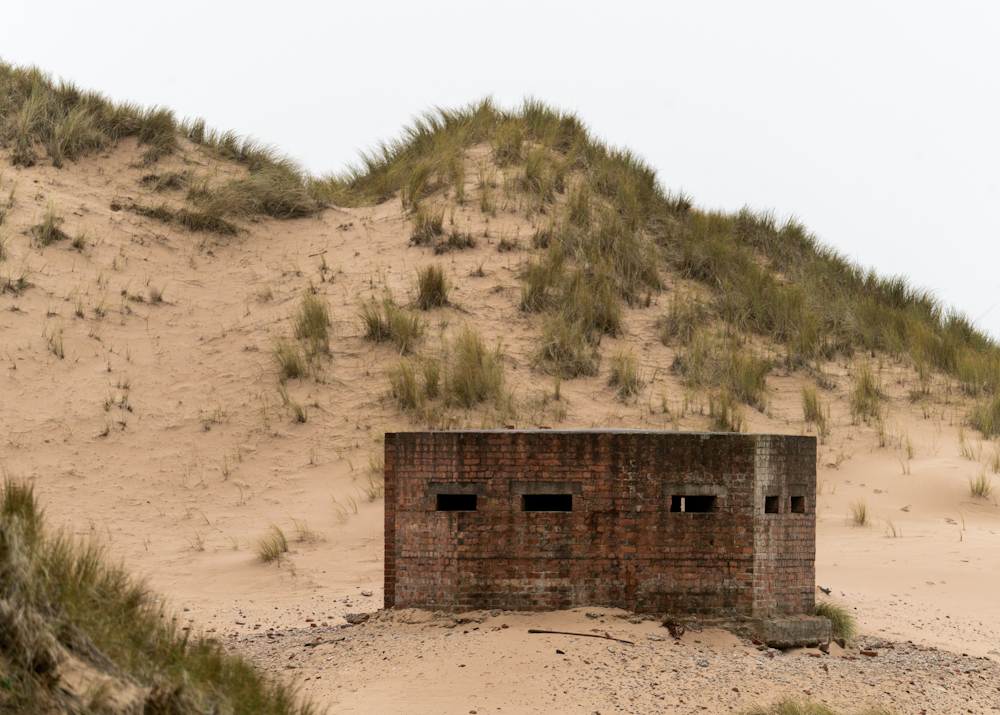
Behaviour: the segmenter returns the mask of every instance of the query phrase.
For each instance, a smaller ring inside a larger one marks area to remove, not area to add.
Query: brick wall
[[[816,447],[814,438],[795,439],[774,435],[757,435],[758,446],[756,458],[756,492],[754,522],[754,612],[764,614],[812,613],[815,601]],[[767,496],[777,499],[777,513],[765,513]],[[801,513],[792,512],[792,498],[801,498]]]
[[[773,614],[811,611],[815,522],[815,440],[805,437],[608,430],[387,433],[385,452],[385,607],[418,607],[455,611],[491,608],[542,610],[589,605],[617,607],[640,612]],[[776,490],[788,500],[804,489],[805,513],[765,513],[765,497]],[[572,505],[572,511],[525,511],[534,495]],[[446,508],[455,499],[476,499],[475,511],[438,511],[439,499]],[[686,511],[671,511],[683,495]],[[691,512],[710,500],[711,512]]]

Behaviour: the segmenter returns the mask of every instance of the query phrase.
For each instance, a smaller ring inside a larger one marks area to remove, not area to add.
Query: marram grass
[[[248,662],[226,653],[216,640],[181,630],[146,585],[112,560],[96,540],[81,540],[66,532],[48,533],[30,484],[5,476],[0,502],[0,709],[5,713],[96,712],[93,700],[80,698],[59,687],[59,676],[72,658],[109,679],[110,686],[132,700],[127,705],[135,712],[181,714],[215,712],[268,715],[310,715],[315,709],[298,698],[293,688],[268,681]],[[140,686],[130,690],[125,683]]]
[[[727,334],[760,336],[766,353],[793,368],[878,352],[951,375],[978,404],[968,420],[985,434],[998,434],[996,402],[1000,389],[1000,349],[995,341],[928,291],[854,263],[819,240],[797,220],[783,220],[764,210],[713,211],[696,208],[690,196],[666,190],[653,168],[631,149],[610,146],[594,137],[579,118],[532,99],[508,110],[486,98],[461,108],[430,111],[402,130],[401,137],[381,143],[344,172],[313,177],[265,142],[207,128],[202,120],[179,122],[169,109],[118,103],[33,69],[0,62],[0,143],[13,163],[26,166],[46,160],[58,167],[132,138],[150,167],[188,141],[217,157],[242,164],[247,173],[212,186],[194,177],[165,179],[162,191],[186,190],[183,206],[166,211],[152,206],[157,216],[198,231],[237,236],[244,220],[259,215],[288,219],[316,214],[326,205],[361,206],[397,199],[413,216],[413,239],[446,251],[461,247],[444,235],[438,214],[442,198],[464,203],[471,148],[480,147],[477,191],[480,211],[491,216],[512,191],[536,228],[535,247],[559,246],[566,256],[563,269],[549,274],[527,271],[522,307],[544,314],[539,366],[567,376],[594,374],[602,335],[622,335],[624,306],[650,305],[659,291],[679,277],[700,283],[705,310],[676,305],[661,324],[661,340],[685,350],[706,318],[724,324]],[[709,377],[705,387],[728,390],[738,401],[763,409],[765,405],[763,362],[734,365]],[[877,392],[860,383],[853,417],[858,421],[877,420],[882,407]],[[23,289],[25,281],[5,280],[3,290]]]

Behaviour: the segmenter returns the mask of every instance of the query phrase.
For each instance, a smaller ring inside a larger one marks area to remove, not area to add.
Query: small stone
[[[660,642],[665,641],[665,637],[657,634],[650,633],[646,635],[647,640],[656,642]]]
[[[708,660],[704,659],[699,659],[701,660],[696,661],[696,665],[700,667],[709,667],[710,664]]]
[[[374,593],[370,590],[366,589],[362,591],[362,595],[368,597],[372,596],[373,594]]]
[[[819,650],[823,652],[824,653],[829,653],[830,648],[830,644],[828,643],[823,643],[819,645]]]

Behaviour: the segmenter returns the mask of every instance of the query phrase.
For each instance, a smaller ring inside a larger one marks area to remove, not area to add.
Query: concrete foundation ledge
[[[774,648],[815,647],[820,644],[830,642],[833,638],[832,622],[827,618],[809,615],[798,615],[765,619],[757,619],[749,622],[751,632],[768,646]]]

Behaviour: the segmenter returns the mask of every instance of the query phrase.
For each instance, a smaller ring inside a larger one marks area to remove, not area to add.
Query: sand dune
[[[606,385],[607,375],[563,381],[556,401],[554,378],[534,368],[539,318],[519,311],[519,275],[534,227],[522,214],[502,210],[488,225],[471,204],[458,209],[453,222],[479,238],[476,247],[439,256],[409,243],[410,222],[397,200],[361,209],[328,208],[315,218],[252,221],[240,235],[224,240],[111,207],[129,200],[153,202],[161,197],[140,183],[139,149],[127,140],[106,154],[66,165],[13,168],[4,159],[0,193],[17,181],[16,202],[3,227],[10,235],[0,275],[26,274],[30,288],[0,295],[0,461],[7,472],[31,479],[53,525],[105,540],[113,553],[145,576],[197,630],[240,635],[239,647],[271,628],[288,633],[275,653],[306,652],[286,644],[343,623],[343,614],[380,609],[383,546],[377,464],[384,432],[425,427],[399,411],[389,396],[385,372],[398,358],[391,348],[366,342],[358,315],[359,300],[391,290],[399,303],[412,297],[415,268],[439,261],[455,285],[451,306],[426,314],[425,350],[443,355],[447,337],[467,322],[504,347],[506,372],[520,406],[518,426],[705,428],[704,399],[686,393],[670,368],[675,353],[657,340],[653,326],[675,284],[645,307],[626,308],[624,337],[604,339],[602,351],[623,343],[634,347],[647,382],[638,398],[623,403]],[[915,376],[885,357],[877,361],[890,399],[883,447],[874,426],[850,423],[848,364],[829,365],[833,387],[820,393],[831,406],[830,431],[820,448],[817,582],[856,610],[864,638],[967,654],[947,659],[981,668],[994,693],[968,690],[977,713],[1000,701],[993,661],[999,658],[1000,512],[995,500],[970,497],[968,479],[987,467],[998,446],[963,434],[974,460],[959,453],[965,398],[942,376],[935,377],[930,402],[922,407],[906,399]],[[819,677],[813,659],[796,652],[767,659],[732,636],[712,633],[704,643],[645,640],[665,632],[654,623],[607,618],[606,628],[638,640],[633,652],[585,638],[575,642],[524,635],[527,624],[578,631],[594,624],[579,612],[537,616],[498,614],[475,624],[479,632],[386,619],[357,628],[350,645],[315,647],[307,658],[325,671],[306,691],[334,704],[331,711],[428,712],[591,712],[616,705],[635,713],[682,704],[724,713],[758,699],[808,690],[842,708],[859,703],[852,683],[903,678],[906,659],[869,677],[885,661],[837,661]],[[299,423],[283,403],[271,354],[276,338],[291,336],[290,319],[304,291],[316,291],[333,309],[332,351],[317,379],[289,380],[288,395],[305,407],[307,420]],[[769,378],[770,407],[748,415],[752,432],[804,433],[799,387],[810,376],[776,369]],[[185,143],[156,169],[240,172]],[[52,201],[62,214],[69,239],[39,247],[29,232]],[[285,531],[292,549],[279,564],[260,562],[252,548],[273,523]],[[439,414],[439,425],[497,426],[498,414],[482,407]],[[850,503],[861,498],[871,511],[871,524],[856,527],[849,517]],[[895,705],[910,713],[928,699],[905,697],[894,680]],[[701,655],[712,664],[699,676],[688,661]],[[302,679],[303,671],[274,666],[276,676]],[[498,252],[499,237],[518,241],[517,250]],[[958,700],[940,700],[939,711],[952,711]],[[725,675],[707,675],[725,662]]]

